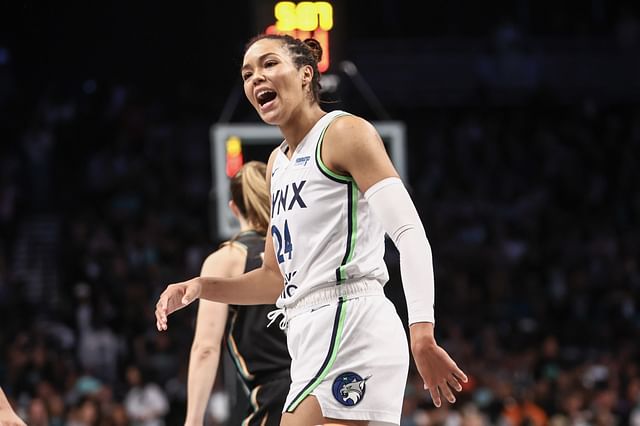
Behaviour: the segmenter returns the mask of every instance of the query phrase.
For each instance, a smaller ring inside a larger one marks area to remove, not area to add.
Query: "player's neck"
[[[255,227],[250,224],[249,221],[244,218],[240,216],[238,217],[237,217],[239,224],[240,228],[240,232],[250,231],[255,229]]]
[[[284,136],[289,149],[288,156],[291,156],[300,143],[313,127],[326,113],[317,105],[315,105],[310,109],[302,111],[290,120],[289,124],[281,127],[281,131]]]

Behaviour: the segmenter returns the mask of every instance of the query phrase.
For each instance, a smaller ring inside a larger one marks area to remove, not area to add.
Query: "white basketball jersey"
[[[288,148],[285,140],[280,146],[272,168],[271,185],[271,231],[276,257],[285,280],[284,289],[277,302],[278,307],[289,306],[314,289],[337,285],[349,279],[366,277],[376,279],[383,285],[388,281],[388,272],[384,262],[385,234],[381,225],[374,217],[366,200],[351,177],[339,175],[325,167],[320,155],[324,134],[333,119],[346,113],[342,111],[334,111],[323,116],[300,142],[290,159],[286,155]],[[339,143],[350,143],[346,140]]]

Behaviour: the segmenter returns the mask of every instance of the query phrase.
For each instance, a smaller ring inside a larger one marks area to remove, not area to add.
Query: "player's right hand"
[[[187,281],[169,285],[160,296],[155,309],[156,322],[157,330],[162,331],[167,330],[167,319],[168,315],[186,306],[199,297],[201,292],[201,284],[198,278]]]

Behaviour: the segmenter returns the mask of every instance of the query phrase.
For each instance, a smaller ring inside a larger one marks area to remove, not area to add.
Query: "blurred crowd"
[[[413,190],[434,249],[437,289],[437,316],[446,347],[473,377],[454,409],[433,411],[421,403],[420,382],[407,397],[407,403],[431,419],[428,423],[406,421],[406,425],[435,424],[510,424],[599,425],[640,424],[640,219],[640,109],[637,105],[599,106],[591,102],[566,107],[537,101],[528,105],[502,110],[475,108],[454,111],[424,112],[419,148],[412,149]]]
[[[456,404],[435,410],[413,369],[405,397],[403,426],[444,425],[640,425],[640,105],[603,105],[591,100],[565,106],[540,98],[534,98],[516,107],[449,107],[392,111],[407,124],[410,154],[408,185],[423,219],[435,256],[438,339],[470,377]],[[209,126],[215,121],[192,102],[198,91],[187,85],[160,95],[145,93],[130,85],[95,81],[53,84],[34,97],[23,96],[7,68],[0,65],[0,111],[3,142],[0,146],[0,384],[28,425],[175,425],[183,423],[186,404],[186,371],[195,315],[195,305],[174,316],[167,332],[157,332],[153,315],[155,300],[167,284],[197,275],[202,261],[219,243],[211,231]],[[229,410],[222,377],[211,396],[208,424],[223,425]],[[390,244],[387,255],[391,279],[385,290],[405,316],[395,249]]]

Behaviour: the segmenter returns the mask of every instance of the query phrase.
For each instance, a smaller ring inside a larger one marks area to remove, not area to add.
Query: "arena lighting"
[[[303,40],[310,37],[314,38],[321,44],[323,51],[323,56],[318,66],[320,72],[324,72],[330,67],[330,60],[329,35],[330,31],[333,27],[333,7],[331,3],[323,1],[317,2],[304,1],[297,4],[289,1],[279,1],[274,7],[274,17],[277,21],[272,25],[268,26],[264,33],[271,34],[288,34],[292,36]]]
[[[225,168],[227,177],[233,177],[242,167],[244,162],[243,157],[241,139],[234,135],[231,135],[226,141],[226,166]]]

